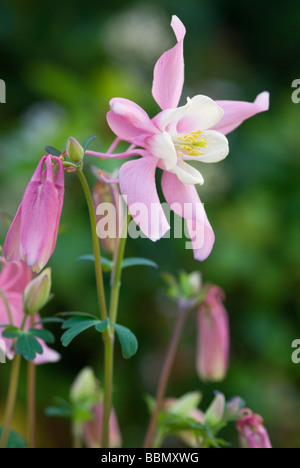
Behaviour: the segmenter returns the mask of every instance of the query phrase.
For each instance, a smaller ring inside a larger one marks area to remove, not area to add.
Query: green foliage
[[[61,340],[64,347],[67,347],[73,340],[76,337],[84,331],[88,330],[90,328],[98,326],[103,324],[103,332],[107,328],[108,322],[104,325],[103,321],[88,318],[83,316],[76,316],[66,320],[62,326],[63,329],[67,329],[67,331],[62,335]]]
[[[127,328],[121,325],[117,324],[113,324],[114,327],[122,348],[122,352],[124,359],[128,359],[135,355],[138,349],[138,343],[137,339],[133,333]]]
[[[16,432],[12,430],[11,429],[8,438],[8,440],[6,446],[6,448],[11,449],[20,448],[22,449],[27,448],[26,444],[23,438]],[[0,439],[1,437],[3,429],[3,428],[1,425],[0,430]]]
[[[4,328],[2,335],[5,338],[15,339],[16,351],[28,361],[33,361],[36,357],[37,354],[43,354],[43,349],[37,338],[45,341],[51,343],[55,342],[54,335],[49,331],[44,329],[40,329],[32,328],[25,331],[13,326],[0,326],[0,328]]]
[[[62,153],[60,150],[52,146],[45,146],[45,149],[47,153],[57,157],[60,157]]]
[[[145,266],[149,267],[158,268],[158,264],[151,260],[143,258],[128,258],[123,260],[122,264],[122,268],[126,268],[138,266]],[[101,256],[101,262],[103,267],[103,271],[106,272],[111,272],[113,269],[114,263],[110,260],[105,257]],[[93,261],[94,263],[94,258],[93,254],[89,255],[86,255],[82,256],[77,259],[79,261]]]
[[[93,136],[89,137],[83,144],[82,147],[84,151],[86,151],[90,145],[94,140],[96,137],[97,136]]]

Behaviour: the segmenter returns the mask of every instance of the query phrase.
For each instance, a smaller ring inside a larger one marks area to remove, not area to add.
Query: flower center
[[[178,136],[174,143],[176,149],[180,157],[184,157],[184,155],[193,156],[197,157],[206,153],[201,152],[200,148],[207,148],[207,140],[202,136],[201,136],[203,132],[199,130],[200,131],[192,132],[182,136]]]

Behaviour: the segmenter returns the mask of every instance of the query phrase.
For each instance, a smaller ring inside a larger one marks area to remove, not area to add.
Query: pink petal
[[[193,185],[184,185],[174,174],[167,172],[163,172],[162,184],[163,192],[166,199],[172,210],[178,215],[186,219],[193,246],[195,259],[201,261],[205,260],[211,252],[215,238],[213,231],[208,220],[202,203],[201,202],[196,189]]]
[[[143,135],[150,135],[157,132],[157,130],[148,115],[140,106],[129,100],[121,98],[113,98],[110,103],[111,109],[107,114],[107,121],[111,129],[120,139],[137,144],[139,143]]]
[[[54,363],[59,361],[61,357],[60,354],[50,348],[46,345],[44,341],[38,339],[38,341],[41,345],[43,349],[43,354],[37,354],[35,359],[34,362],[36,365],[40,365],[50,363]]]
[[[11,225],[5,240],[3,253],[4,257],[8,262],[17,261],[21,260],[20,247],[20,232],[21,220],[22,202],[19,207],[16,215]]]
[[[17,261],[19,262],[4,263],[2,269],[0,276],[0,289],[6,292],[16,292],[23,293],[27,285],[32,279],[32,273],[29,267],[22,261]]]
[[[254,103],[239,101],[215,101],[224,111],[224,115],[218,124],[217,124],[212,128],[224,134],[228,134],[234,130],[245,120],[253,116],[258,113],[266,111],[269,109],[269,92],[264,92],[259,94],[254,102]]]
[[[22,256],[28,265],[29,265],[40,271],[46,264],[52,254],[54,238],[56,242],[57,217],[59,210],[59,201],[57,192],[52,182],[45,180],[43,184],[36,182],[31,182],[25,192],[22,204],[22,217],[20,238],[21,242],[21,250]]]
[[[197,361],[197,368],[199,376],[206,381],[220,381],[224,379],[228,368],[229,348],[229,330],[228,315],[222,303],[220,298],[216,297],[222,290],[216,287],[212,287],[206,298],[206,302],[200,305],[198,315],[198,328]]]
[[[171,49],[166,52],[160,57],[155,66],[152,93],[154,98],[158,104],[163,110],[177,107],[181,96],[184,80],[184,68],[183,47],[183,43],[186,31],[184,26],[177,16],[173,16],[171,26],[176,36],[177,44]]]
[[[155,180],[155,174],[158,160],[152,156],[148,156],[138,160],[129,161],[122,165],[119,176],[120,180],[120,188],[134,220],[138,225],[144,234],[153,241],[156,241],[165,235],[170,228],[162,208],[157,192]]]

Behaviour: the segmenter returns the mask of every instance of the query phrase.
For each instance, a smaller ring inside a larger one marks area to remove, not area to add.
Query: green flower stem
[[[111,324],[115,323],[117,319],[118,308],[121,283],[122,267],[127,237],[128,226],[130,217],[127,215],[127,219],[124,223],[123,231],[119,240],[116,246],[116,258],[114,268],[112,274],[112,280],[110,304],[109,319],[110,317],[109,332],[109,336],[107,340],[105,340],[105,380],[104,403],[103,421],[102,442],[102,448],[109,448],[109,423],[112,404],[113,369],[114,359],[114,337],[115,335],[113,326]]]
[[[95,211],[92,196],[86,179],[83,173],[81,168],[77,168],[77,174],[81,183],[86,199],[88,207],[91,225],[93,245],[94,256],[95,260],[95,268],[96,282],[98,297],[101,319],[104,320],[107,318],[107,310],[105,296],[103,277],[101,259],[100,247],[96,229],[97,223]]]
[[[36,411],[35,407],[36,395],[36,366],[34,362],[28,362],[27,367],[27,432],[28,448],[35,448],[36,442]],[[31,316],[31,326],[33,326],[35,321],[33,316]]]
[[[21,355],[16,354],[13,361],[12,365],[10,381],[8,393],[8,397],[6,405],[5,415],[2,434],[0,444],[0,448],[6,448],[7,443],[10,431],[11,424],[14,411],[15,404],[18,385],[20,368],[21,360]]]
[[[12,365],[8,394],[7,398],[4,422],[3,426],[3,430],[0,442],[0,448],[6,448],[7,443],[10,431],[11,424],[15,406],[16,397],[18,386],[20,370],[21,360],[21,355],[15,354],[15,356]],[[23,320],[21,327],[22,332],[24,329],[27,317],[25,314]]]
[[[179,314],[169,346],[164,364],[162,370],[160,377],[157,391],[156,396],[156,400],[154,409],[151,415],[151,417],[143,447],[146,448],[151,448],[152,446],[156,428],[158,416],[161,409],[167,386],[170,375],[173,365],[179,341],[187,315],[190,309],[191,308],[182,308]]]

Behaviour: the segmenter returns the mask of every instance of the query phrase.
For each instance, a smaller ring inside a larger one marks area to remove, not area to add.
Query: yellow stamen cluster
[[[197,148],[207,148],[207,142],[205,138],[201,136],[202,132],[202,131],[198,130],[200,131],[192,132],[181,137],[178,137],[176,142],[175,144],[179,147],[180,151],[190,156],[195,156],[195,157],[206,154],[202,152]]]

